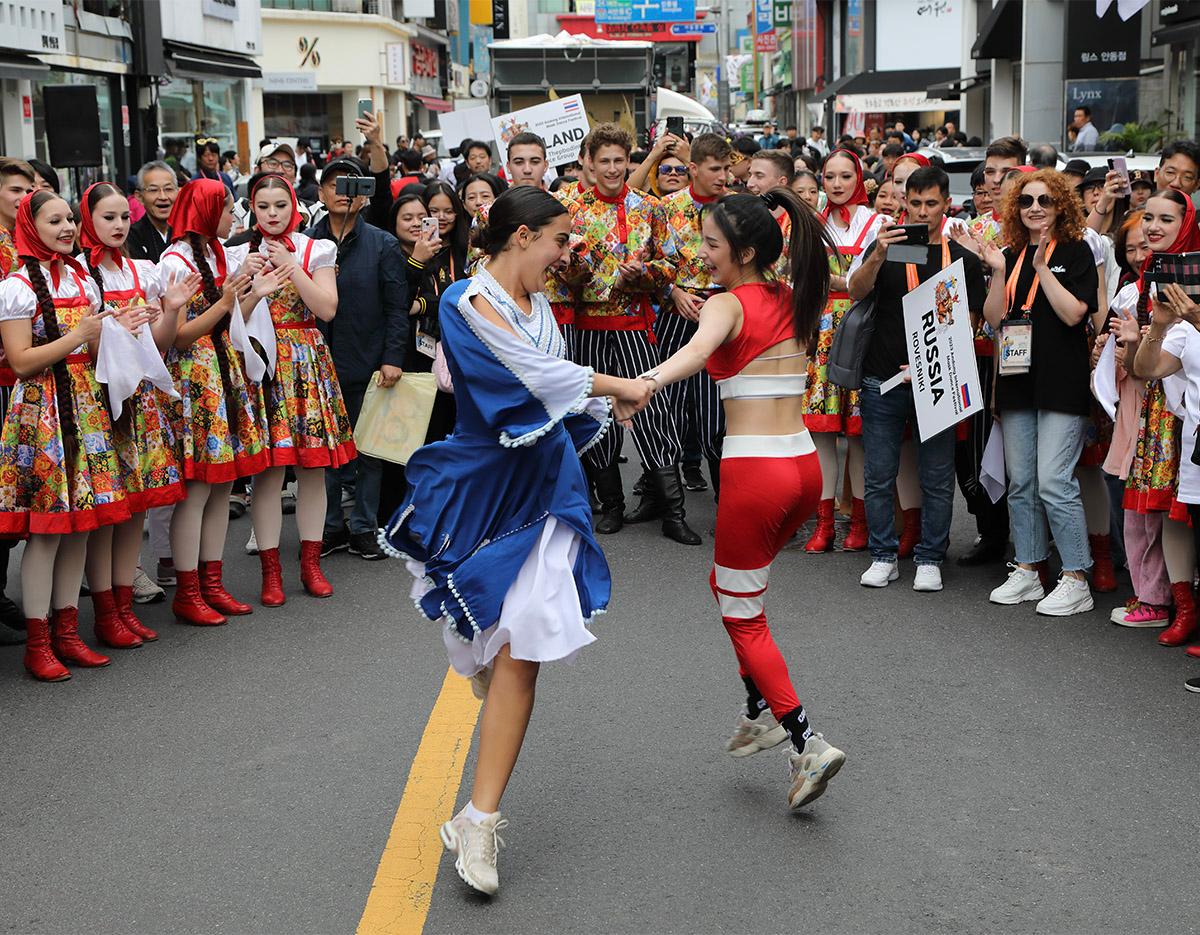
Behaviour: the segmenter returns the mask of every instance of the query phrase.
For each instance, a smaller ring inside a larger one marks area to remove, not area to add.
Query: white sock
[[[468,801],[462,812],[463,816],[472,823],[477,825],[482,823],[494,813],[486,813],[480,810],[474,805],[473,801]]]

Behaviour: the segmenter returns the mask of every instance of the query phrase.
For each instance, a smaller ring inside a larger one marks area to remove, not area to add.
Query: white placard
[[[492,118],[491,122],[500,163],[507,162],[508,141],[521,132],[529,131],[538,134],[546,143],[548,164],[552,167],[572,162],[577,158],[580,144],[590,129],[581,95],[576,94]]]
[[[972,327],[966,296],[965,271],[963,261],[959,259],[924,282],[903,297],[904,324],[915,407],[921,440],[928,440],[984,408],[974,350]]]
[[[408,44],[404,42],[387,43],[385,47],[387,70],[387,81],[389,85],[407,85],[409,75],[408,54]]]
[[[456,148],[466,139],[490,141],[493,133],[491,115],[488,106],[476,106],[436,114],[443,135],[442,140],[447,149]]]

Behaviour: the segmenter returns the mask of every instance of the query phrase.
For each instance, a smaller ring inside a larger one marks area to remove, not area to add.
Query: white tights
[[[1099,466],[1077,466],[1075,476],[1079,483],[1089,535],[1108,535],[1111,528],[1111,520],[1109,494]]]
[[[813,432],[812,437],[818,454],[822,475],[822,487],[821,500],[833,499],[836,495],[839,477],[838,438],[837,433],[827,432]],[[861,436],[847,436],[847,445],[851,489],[853,498],[862,499],[864,492],[863,455],[863,446]]]
[[[1162,533],[1162,548],[1169,580],[1172,584],[1182,582],[1192,582],[1196,566],[1196,553],[1194,536],[1187,523],[1164,518]]]
[[[176,505],[171,521],[170,538],[175,567],[182,571],[195,571],[200,561],[220,561],[223,555],[229,516],[229,497],[233,483],[210,484],[191,480],[187,484],[187,498]]]
[[[86,562],[87,581],[92,592],[103,592],[111,590],[113,585],[131,587],[140,555],[145,513],[133,514],[130,520],[116,526],[103,526],[89,535]]]
[[[31,535],[25,546],[21,567],[22,595],[25,616],[30,619],[48,618],[51,607],[58,609],[78,606],[79,595],[83,572],[88,539],[87,532],[61,535]]]
[[[254,478],[251,514],[256,541],[260,550],[273,549],[279,546],[282,523],[282,513],[280,499],[286,468],[274,467],[265,470]],[[306,468],[296,467],[297,485],[296,523],[301,541],[318,541],[322,539],[326,509],[326,493],[323,468]]]

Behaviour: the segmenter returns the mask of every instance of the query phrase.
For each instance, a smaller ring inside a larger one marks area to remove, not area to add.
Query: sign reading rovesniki
[[[590,128],[581,95],[576,94],[492,118],[492,125],[500,161],[506,163],[509,142],[521,132],[534,132],[544,140],[547,148],[547,161],[550,166],[564,165],[577,159],[580,144]]]

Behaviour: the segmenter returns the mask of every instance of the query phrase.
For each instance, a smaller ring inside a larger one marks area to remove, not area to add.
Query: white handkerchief
[[[1104,347],[1093,376],[1093,395],[1102,406],[1110,419],[1115,419],[1116,408],[1119,396],[1118,392],[1115,359],[1115,340],[1111,336]]]
[[[148,324],[143,324],[137,337],[141,353],[142,377],[171,398],[178,399],[179,393],[158,349]]]
[[[106,384],[114,420],[120,418],[124,403],[136,390],[143,376],[141,362],[142,351],[138,339],[110,316],[102,320],[96,363],[96,375],[98,382]]]
[[[1007,487],[1002,424],[998,421],[993,421],[991,431],[981,460],[980,481],[993,503],[997,503],[1004,495]]]
[[[239,309],[235,307],[231,315],[229,333],[233,347],[245,356],[247,376],[254,382],[261,382],[265,374],[274,375],[276,360],[276,337],[267,302],[264,298],[255,306],[248,321],[244,319]],[[254,338],[258,342],[265,357],[260,355],[255,347],[251,343],[250,338]]]

